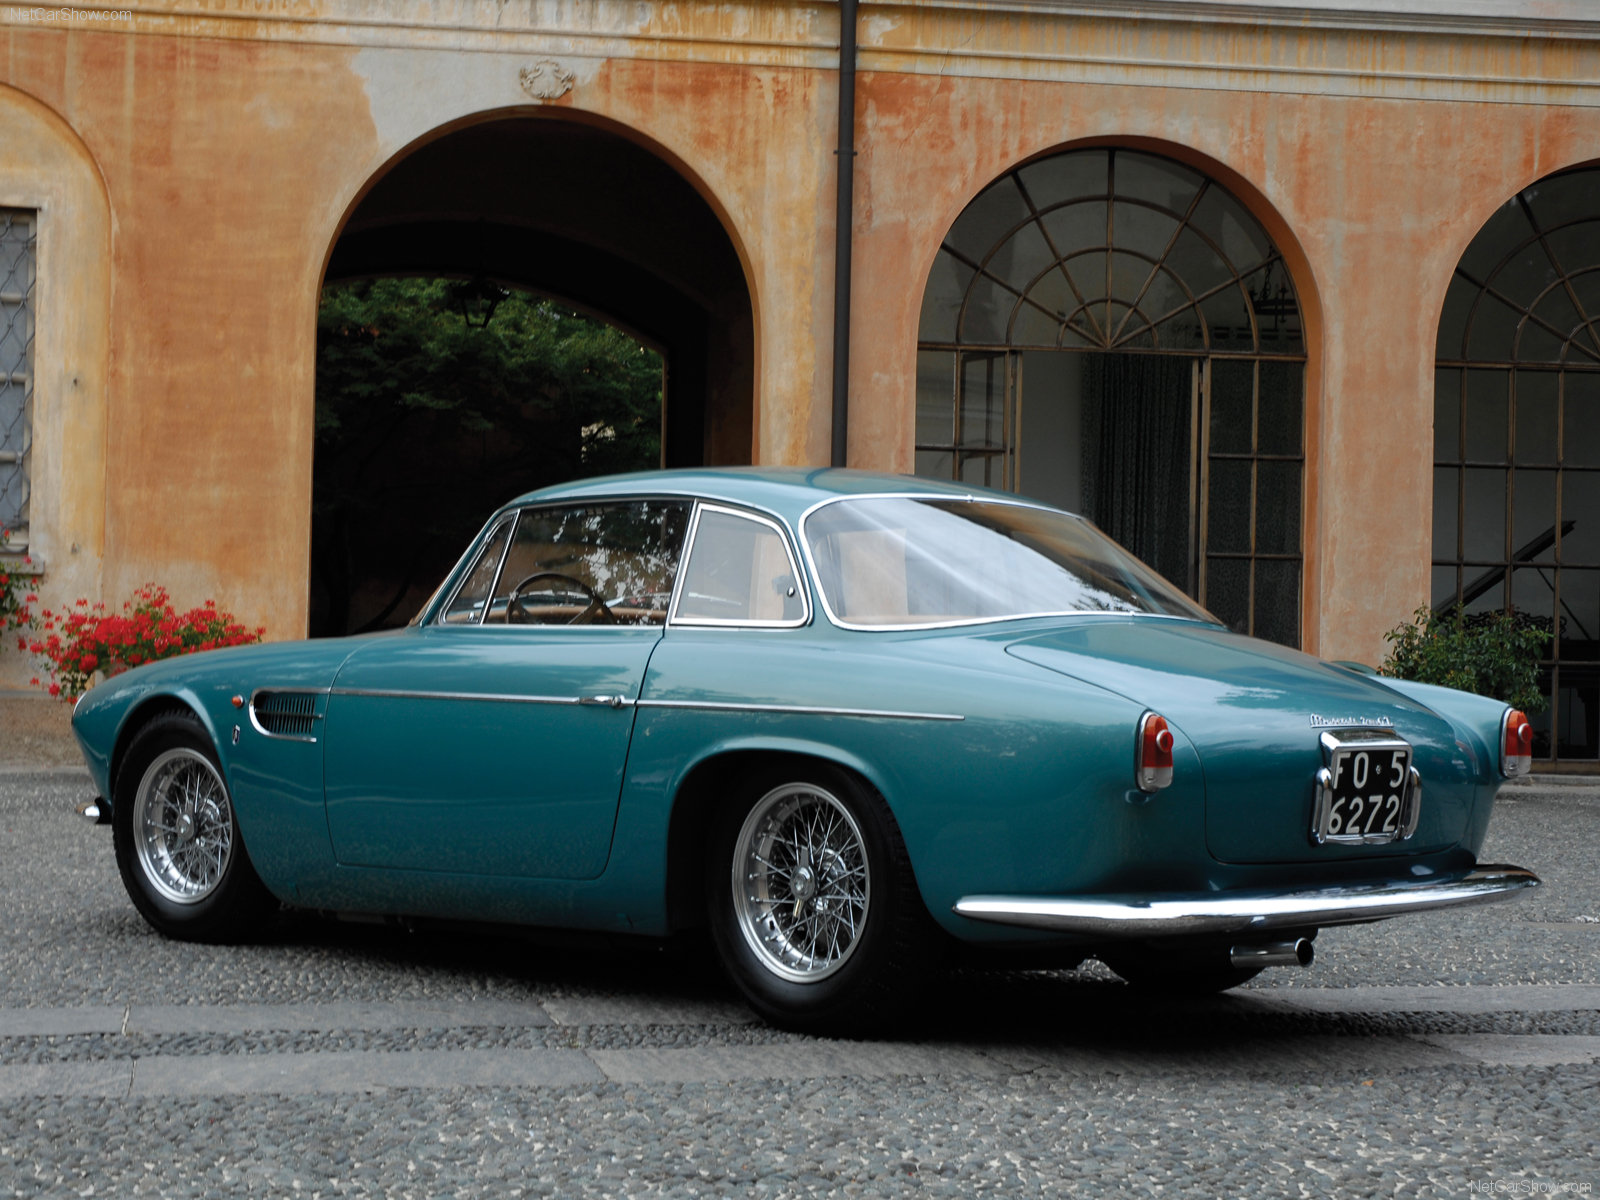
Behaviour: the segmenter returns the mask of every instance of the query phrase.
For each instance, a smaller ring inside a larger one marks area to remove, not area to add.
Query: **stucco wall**
[[[1259,216],[1285,253],[1305,309],[1308,349],[1306,647],[1326,655],[1376,661],[1383,631],[1429,598],[1434,345],[1445,288],[1465,246],[1498,205],[1544,174],[1600,156],[1600,110],[1552,111],[1524,105],[1442,103],[965,79],[958,82],[875,72],[864,79],[856,272],[857,331],[853,349],[851,461],[910,471],[913,458],[915,342],[922,289],[944,233],[967,202],[999,173],[1037,154],[1096,139],[1139,145],[1186,161],[1225,183]]]
[[[131,22],[66,28],[3,14],[0,55],[6,122],[0,129],[0,178],[56,191],[41,240],[41,370],[35,477],[35,526],[54,592],[122,597],[147,578],[164,582],[184,604],[211,596],[280,637],[301,632],[306,612],[316,302],[322,269],[345,216],[396,155],[459,124],[507,113],[555,113],[620,129],[678,168],[722,219],[747,273],[756,329],[754,456],[761,462],[820,463],[828,457],[837,7],[824,3],[433,5],[400,25],[386,5],[354,0],[274,6],[219,0],[203,18],[164,2],[138,7]],[[1600,24],[1562,14],[1559,29],[1500,15],[1479,31],[1465,18],[1320,24],[1295,13],[1269,28],[1229,18],[1161,20],[1162,6],[977,2],[964,7],[873,3],[862,21],[850,456],[853,465],[910,469],[917,309],[937,244],[965,203],[994,177],[1030,156],[1095,138],[1149,146],[1214,173],[1254,209],[1287,253],[1306,310],[1309,341],[1306,645],[1330,657],[1377,658],[1383,631],[1427,597],[1433,340],[1446,283],[1463,247],[1496,206],[1538,176],[1600,155]],[[563,88],[526,87],[524,69],[553,62]],[[25,188],[0,200],[29,206]]]
[[[106,432],[111,316],[111,223],[106,191],[91,154],[67,123],[35,98],[0,85],[0,207],[35,210],[38,214],[34,300],[35,327],[29,552],[36,568],[44,569],[53,595],[98,596],[105,548]],[[25,657],[6,648],[0,655],[0,686],[23,684],[33,671]]]

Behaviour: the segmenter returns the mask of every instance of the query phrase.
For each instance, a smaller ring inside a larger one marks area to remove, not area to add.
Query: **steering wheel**
[[[532,574],[523,579],[510,590],[507,605],[507,623],[533,623],[533,616],[523,603],[523,592],[532,585],[545,581],[557,581],[581,592],[588,600],[587,607],[566,623],[574,625],[595,624],[619,624],[618,620],[595,590],[578,578],[558,572],[545,571]]]

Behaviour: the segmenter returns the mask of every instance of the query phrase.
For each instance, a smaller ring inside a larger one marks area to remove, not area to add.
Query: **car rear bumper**
[[[1235,894],[1201,893],[1153,899],[1136,897],[1069,897],[986,895],[963,897],[953,906],[955,913],[973,920],[1102,938],[1140,938],[1195,935],[1231,935],[1371,922],[1405,914],[1508,899],[1540,885],[1540,879],[1530,871],[1516,866],[1483,865],[1456,879],[1423,883],[1395,882],[1323,888],[1309,891]]]

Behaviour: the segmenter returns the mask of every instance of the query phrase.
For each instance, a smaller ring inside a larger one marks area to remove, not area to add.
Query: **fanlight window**
[[[962,213],[942,245],[923,303],[919,340],[969,346],[1166,351],[1227,350],[1301,356],[1303,347],[1297,301],[1279,253],[1260,225],[1224,187],[1172,160],[1130,151],[1095,150],[1059,154],[1014,170],[991,185]]]
[[[1304,345],[1298,301],[1282,256],[1259,222],[1220,183],[1178,162],[1142,152],[1109,148],[1063,152],[1004,174],[964,209],[940,247],[923,300],[917,365],[916,470],[919,475],[1012,490],[1079,512],[1234,628],[1294,645],[1300,640],[1301,525],[1304,455]]]
[[[1434,474],[1433,603],[1441,612],[1461,603],[1468,613],[1503,610],[1552,634],[1543,665],[1549,707],[1533,717],[1538,759],[1600,762],[1600,168],[1587,168],[1547,177],[1513,197],[1492,216],[1464,253],[1447,292],[1437,344]]]

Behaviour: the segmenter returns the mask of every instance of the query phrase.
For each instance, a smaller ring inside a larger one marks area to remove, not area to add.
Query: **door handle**
[[[581,696],[577,702],[582,705],[595,706],[603,706],[615,709],[633,705],[634,701],[622,695],[601,695]]]

